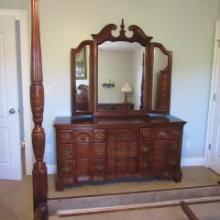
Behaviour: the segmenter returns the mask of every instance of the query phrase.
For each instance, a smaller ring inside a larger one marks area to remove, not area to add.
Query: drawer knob
[[[102,131],[95,131],[94,135],[94,139],[97,140],[104,140],[105,136],[104,132]]]
[[[178,149],[178,145],[176,144],[172,144],[171,147],[172,150],[177,150]]]
[[[169,165],[172,166],[176,166],[177,164],[176,160],[174,159],[170,159],[169,161]]]
[[[96,167],[98,171],[99,171],[103,170],[103,166],[100,164],[99,163]]]
[[[63,166],[63,170],[65,173],[69,173],[70,172],[70,168],[68,166],[65,166],[64,168]]]
[[[145,153],[149,152],[150,148],[149,150],[149,147],[144,147],[143,150]]]
[[[146,162],[143,163],[143,168],[147,168],[148,167],[148,163]]]

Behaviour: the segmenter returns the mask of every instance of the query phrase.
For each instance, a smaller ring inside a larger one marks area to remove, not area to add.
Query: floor
[[[78,186],[66,189],[62,192],[55,192],[54,185],[54,176],[50,175],[48,179],[49,187],[49,197],[59,197],[85,195],[101,194],[122,192],[126,192],[159,189],[179,188],[184,187],[199,186],[210,185],[214,185],[220,180],[220,176],[208,169],[203,167],[188,167],[183,169],[183,178],[181,183],[176,183],[172,181],[161,181],[153,179],[148,180],[139,182],[114,183],[94,185],[88,185]],[[33,211],[32,208],[32,181],[30,176],[25,176],[22,181],[0,181],[0,220],[28,220],[33,219],[32,216]],[[122,218],[126,220],[126,213],[124,213],[125,217]],[[79,218],[83,220],[83,217]],[[95,218],[99,220],[99,217]],[[89,218],[87,216],[85,219]]]

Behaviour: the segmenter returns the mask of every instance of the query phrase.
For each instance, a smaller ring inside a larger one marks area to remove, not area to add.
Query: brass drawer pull
[[[142,134],[142,135],[144,138],[148,138],[152,137],[152,136],[151,132],[147,131],[143,131]]]

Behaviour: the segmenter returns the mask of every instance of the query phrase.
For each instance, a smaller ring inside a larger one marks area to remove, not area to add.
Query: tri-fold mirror
[[[123,19],[117,35],[117,26],[113,24],[106,25],[98,34],[92,34],[93,40],[88,40],[84,41],[76,48],[71,50],[71,62],[72,102],[72,115],[87,115],[89,114],[99,116],[127,116],[138,115],[143,116],[149,113],[169,113],[170,103],[170,88],[171,80],[172,52],[166,50],[164,46],[159,43],[151,42],[152,38],[146,35],[141,28],[135,25],[128,26],[128,33],[131,37],[127,36]]]

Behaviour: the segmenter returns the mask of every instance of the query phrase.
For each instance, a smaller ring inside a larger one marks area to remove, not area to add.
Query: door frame
[[[1,9],[0,7],[0,15],[9,15],[14,16],[15,20],[15,21],[19,21],[20,25],[20,44],[22,49],[21,52],[21,69],[22,81],[23,105],[24,123],[24,127],[25,149],[25,171],[26,175],[31,175],[32,171],[33,160],[32,147],[31,134],[32,124],[31,117],[30,96],[29,88],[30,82],[30,56],[29,54],[30,48],[28,28],[28,15],[27,10],[23,9]]]
[[[209,102],[209,106],[207,124],[207,129],[205,147],[205,164],[203,164],[207,167],[209,167],[210,157],[210,149],[212,138],[213,133],[214,111],[216,102],[215,101],[215,97],[217,93],[217,76],[218,70],[220,67],[220,60],[218,60],[217,54],[220,53],[220,20],[219,18],[216,22],[215,30],[214,43],[213,63],[212,69],[211,82],[210,93]],[[219,49],[219,53],[218,51]]]

